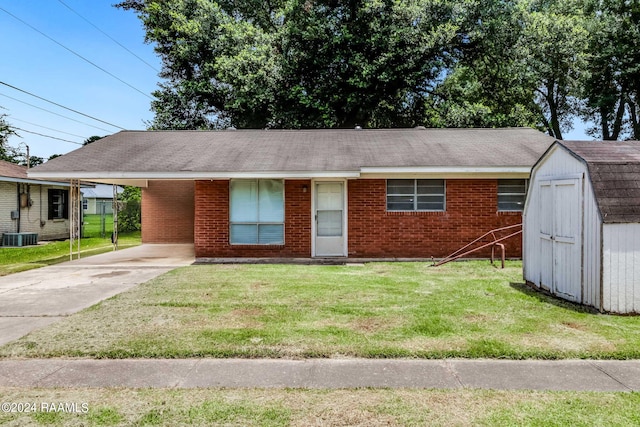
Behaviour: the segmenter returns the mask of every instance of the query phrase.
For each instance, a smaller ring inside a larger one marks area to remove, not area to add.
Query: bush
[[[118,197],[118,205],[119,209],[118,216],[118,232],[124,232],[139,231],[141,228],[141,189],[137,187],[125,186],[123,192]]]

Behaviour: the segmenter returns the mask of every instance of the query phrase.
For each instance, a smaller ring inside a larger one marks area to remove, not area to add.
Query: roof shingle
[[[417,167],[440,166],[464,167],[483,166],[532,166],[540,156],[553,142],[552,138],[536,130],[523,128],[500,129],[397,129],[375,130],[256,130],[218,131],[124,131],[102,139],[61,157],[52,160],[34,169],[43,178],[47,172],[122,172],[124,177],[127,173],[172,172],[212,172],[331,171],[358,171],[365,167]]]
[[[640,222],[640,142],[636,141],[619,142],[615,141],[595,142],[564,141],[560,143],[580,158],[587,164],[596,199],[604,223],[633,223]]]

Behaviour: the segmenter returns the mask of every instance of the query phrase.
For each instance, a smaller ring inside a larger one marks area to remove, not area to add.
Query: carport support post
[[[112,236],[113,250],[116,251],[118,244],[118,187],[116,184],[113,184],[113,217],[112,215],[113,221],[113,232]]]
[[[73,260],[74,250],[74,243],[77,247],[77,259],[80,259],[81,215],[81,203],[80,180],[72,180],[70,182],[70,224],[69,228],[70,232],[70,260]]]

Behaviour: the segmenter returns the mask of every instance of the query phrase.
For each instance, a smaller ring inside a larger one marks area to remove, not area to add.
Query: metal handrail
[[[522,223],[518,224],[494,229],[484,234],[478,238],[435,263],[432,266],[436,267],[455,260],[472,253],[490,246],[496,245],[502,248],[502,267],[504,268],[505,251],[504,246],[501,242],[522,233]],[[487,243],[464,252],[463,251],[471,246],[484,239],[490,235],[493,237],[493,241]],[[497,238],[495,234],[504,231],[513,229],[519,227],[521,229],[502,237]],[[493,264],[493,249],[491,260]]]

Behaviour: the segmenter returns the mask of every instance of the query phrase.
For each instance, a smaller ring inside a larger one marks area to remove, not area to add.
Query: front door
[[[344,182],[317,182],[315,185],[315,234],[314,238],[315,244],[315,256],[346,256],[345,251],[345,223],[344,200]]]

